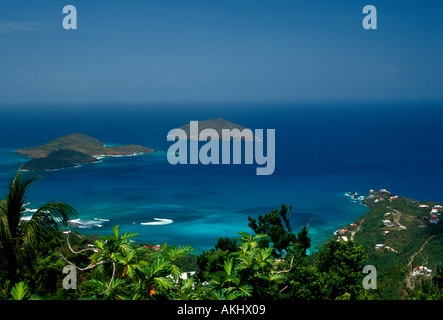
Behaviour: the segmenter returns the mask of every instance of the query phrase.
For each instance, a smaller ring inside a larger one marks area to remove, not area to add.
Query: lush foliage
[[[76,211],[64,203],[48,203],[34,213],[29,221],[21,219],[26,209],[25,194],[28,187],[35,179],[23,179],[20,171],[11,183],[9,193],[1,205],[0,249],[2,254],[0,273],[0,299],[90,299],[117,300],[208,299],[222,300],[243,299],[303,299],[366,299],[374,297],[362,288],[362,270],[367,261],[367,255],[363,247],[351,241],[341,242],[331,239],[307,255],[311,245],[307,226],[302,228],[295,235],[290,224],[290,209],[284,205],[256,219],[249,217],[249,225],[253,233],[239,232],[238,239],[220,237],[213,249],[198,255],[192,254],[192,248],[163,245],[159,248],[137,242],[137,234],[121,231],[119,226],[115,226],[111,235],[104,237],[82,235],[69,230],[62,233],[58,227],[65,225]],[[434,298],[441,295],[442,277],[434,277],[435,281],[430,284],[424,282],[416,287],[419,292],[414,295],[418,298]],[[64,289],[63,282],[67,274],[63,273],[64,266],[74,266],[77,280],[76,289]]]
[[[443,260],[443,253],[441,249],[443,245],[443,225],[441,221],[437,224],[430,224],[429,219],[431,208],[438,203],[430,201],[424,202],[399,196],[398,199],[381,201],[368,212],[356,221],[357,225],[361,226],[360,231],[355,233],[355,241],[362,245],[368,256],[367,264],[374,265],[377,269],[377,290],[373,290],[372,295],[376,298],[385,300],[412,299],[441,299],[443,286],[440,280],[441,276],[441,264]],[[420,276],[414,279],[411,275],[412,269],[419,266],[425,266],[433,271],[432,277]],[[385,244],[394,250],[382,250],[374,248],[377,243]],[[395,222],[393,226],[387,227],[381,221],[386,219]],[[387,235],[381,231],[389,231]]]
[[[23,178],[20,170],[16,176],[9,184],[9,192],[4,201],[0,202],[0,255],[2,258],[0,261],[0,266],[6,270],[9,279],[14,283],[20,275],[27,268],[33,269],[34,265],[36,249],[42,246],[51,232],[58,230],[60,225],[64,225],[77,214],[72,207],[64,203],[48,202],[35,211],[29,220],[22,219],[26,210],[26,201],[25,197],[28,187],[39,177]]]

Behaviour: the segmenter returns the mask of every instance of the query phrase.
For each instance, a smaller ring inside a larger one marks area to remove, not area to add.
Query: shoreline
[[[103,163],[102,159],[109,158],[131,157],[150,154],[153,153],[158,153],[162,151],[154,151],[152,152],[145,152],[135,153],[124,155],[101,155],[93,156],[96,160],[97,161],[93,161],[81,163],[71,166],[57,168],[49,169],[43,169],[35,170],[23,169],[21,170],[25,172],[44,171],[57,171],[67,169],[79,168],[86,164],[90,164]],[[26,155],[21,155],[32,159],[34,159]]]

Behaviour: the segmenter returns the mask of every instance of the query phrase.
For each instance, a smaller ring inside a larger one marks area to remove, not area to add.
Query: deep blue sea
[[[31,208],[36,208],[49,200],[69,203],[78,210],[82,233],[111,234],[113,226],[120,225],[121,232],[130,231],[140,234],[135,240],[157,244],[190,245],[198,252],[212,248],[218,238],[223,236],[236,237],[240,231],[250,231],[247,217],[266,213],[284,203],[293,207],[291,221],[295,231],[309,222],[309,231],[314,246],[332,235],[334,231],[365,213],[368,208],[344,195],[351,190],[365,196],[372,189],[386,188],[394,194],[425,200],[443,201],[443,102],[413,102],[409,103],[325,104],[237,104],[164,106],[54,106],[4,107],[0,109],[0,195],[6,194],[9,180],[28,158],[12,153],[16,149],[34,146],[73,132],[80,132],[94,137],[108,144],[141,144],[161,152],[137,156],[105,158],[98,163],[88,164],[75,168],[41,172],[43,178],[32,186],[28,195]],[[276,129],[276,161],[274,175],[256,176],[256,165],[172,165],[167,162],[166,152],[172,143],[166,140],[166,133],[193,120],[203,120],[216,117],[221,117],[251,129]]]

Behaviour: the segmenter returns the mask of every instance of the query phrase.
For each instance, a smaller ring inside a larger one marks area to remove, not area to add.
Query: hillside
[[[34,158],[45,158],[51,153],[58,150],[72,150],[92,156],[109,155],[130,155],[136,153],[144,153],[153,152],[153,150],[148,148],[136,145],[106,147],[104,143],[92,137],[79,133],[72,133],[72,134],[58,138],[42,145],[29,148],[16,150],[16,153],[22,154]]]
[[[417,269],[421,266],[434,271],[443,261],[443,221],[439,221],[442,210],[438,202],[424,202],[404,197],[392,196],[388,191],[383,189],[378,192],[371,191],[363,203],[370,204],[371,210],[355,221],[337,232],[336,236],[338,240],[353,240],[364,247],[369,257],[367,264],[377,267],[377,286],[383,299],[401,299],[407,297],[407,289],[413,289],[417,277],[412,274],[421,272]]]
[[[104,143],[99,140],[81,133],[72,133],[72,134],[58,138],[42,145],[24,149],[19,149],[14,152],[34,158],[24,165],[23,169],[30,170],[42,170],[57,169],[75,166],[79,164],[93,162],[97,161],[97,156],[123,156],[136,154],[149,153],[155,150],[137,145],[128,145],[107,147]]]
[[[80,164],[86,163],[90,163],[98,161],[96,158],[80,152],[72,150],[62,149],[63,150],[52,151],[47,157],[43,158],[39,158],[33,159],[24,164],[22,168],[25,170],[50,170],[64,168],[74,167]]]

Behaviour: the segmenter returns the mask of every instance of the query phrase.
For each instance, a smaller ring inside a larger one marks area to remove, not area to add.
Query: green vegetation
[[[20,170],[11,183],[8,195],[1,203],[0,246],[2,260],[0,267],[0,299],[15,300],[31,299],[60,300],[191,300],[195,299],[210,300],[318,300],[369,299],[443,299],[443,274],[441,266],[442,225],[432,225],[420,218],[427,212],[418,206],[419,202],[404,198],[384,201],[346,228],[347,236],[356,240],[341,241],[333,237],[307,254],[311,244],[308,229],[304,226],[295,234],[289,223],[291,208],[284,205],[256,218],[248,217],[250,232],[239,232],[238,238],[220,237],[213,249],[198,255],[192,254],[192,248],[163,245],[159,248],[136,242],[137,233],[121,232],[119,226],[114,226],[112,234],[106,237],[79,234],[65,229],[61,230],[76,213],[72,207],[62,203],[48,203],[35,212],[30,220],[21,219],[26,208],[25,197],[27,189],[36,178],[24,178]],[[363,267],[370,264],[377,268],[377,290],[363,289]],[[67,265],[76,268],[76,289],[67,289],[62,285],[67,274],[62,271]],[[433,268],[433,276],[408,277],[411,266],[426,265]],[[385,227],[381,222],[388,209],[392,212],[393,227]],[[383,242],[391,249],[375,249],[375,244]],[[380,233],[388,228],[390,232],[387,236]]]
[[[63,150],[54,151],[50,153],[47,157],[43,158],[39,158],[33,159],[29,161],[23,165],[22,169],[27,170],[50,170],[54,169],[74,167],[80,164],[96,162],[98,160],[91,156],[77,151],[71,150],[61,149]]]
[[[26,163],[23,168],[27,170],[42,170],[57,169],[75,166],[79,164],[93,162],[97,161],[96,156],[119,156],[153,152],[153,150],[139,145],[107,146],[102,142],[96,139],[81,133],[71,133],[73,134],[58,138],[40,146],[16,150],[16,153],[25,155],[34,159]]]
[[[443,260],[443,221],[436,224],[430,223],[431,211],[437,202],[423,202],[403,197],[390,198],[383,194],[379,198],[384,200],[372,204],[371,210],[346,228],[348,239],[354,231],[354,240],[364,248],[368,255],[367,264],[375,266],[377,270],[377,289],[372,292],[374,298],[383,299],[443,299],[443,287],[441,281],[441,264]],[[412,276],[413,269],[422,266],[432,270],[432,276]],[[385,244],[385,248],[375,248],[376,244]],[[386,226],[384,221],[389,221]]]
[[[242,136],[240,132],[246,129],[244,126],[230,122],[230,121],[220,118],[215,118],[202,121],[198,121],[198,135],[203,130],[208,129],[215,130],[220,138],[221,139],[233,139],[252,140],[255,138],[253,134]],[[197,139],[197,137],[191,137],[190,128],[189,122],[178,129],[183,129],[189,139]],[[240,133],[232,132],[232,136],[227,136],[223,133],[223,129],[230,131],[234,129],[238,129]]]
[[[14,179],[10,182],[9,191],[5,200],[0,203],[0,254],[2,258],[0,266],[6,270],[6,275],[13,283],[25,273],[27,268],[32,271],[36,248],[37,249],[42,246],[48,234],[58,229],[59,225],[65,225],[70,219],[76,215],[75,210],[67,204],[54,202],[49,202],[38,209],[32,216],[29,221],[24,221],[22,218],[25,211],[25,195],[27,190],[32,183],[39,178],[34,177],[24,179],[20,170]]]
[[[280,256],[284,255],[289,249],[291,245],[297,244],[304,256],[307,250],[310,246],[310,240],[307,235],[307,229],[304,225],[298,235],[295,235],[292,231],[289,220],[292,207],[289,207],[289,217],[288,214],[288,208],[286,205],[282,204],[280,209],[275,209],[263,216],[259,215],[258,220],[248,216],[249,226],[256,234],[266,234],[269,236],[264,239],[260,240],[262,246],[267,247],[272,243],[275,255]]]

